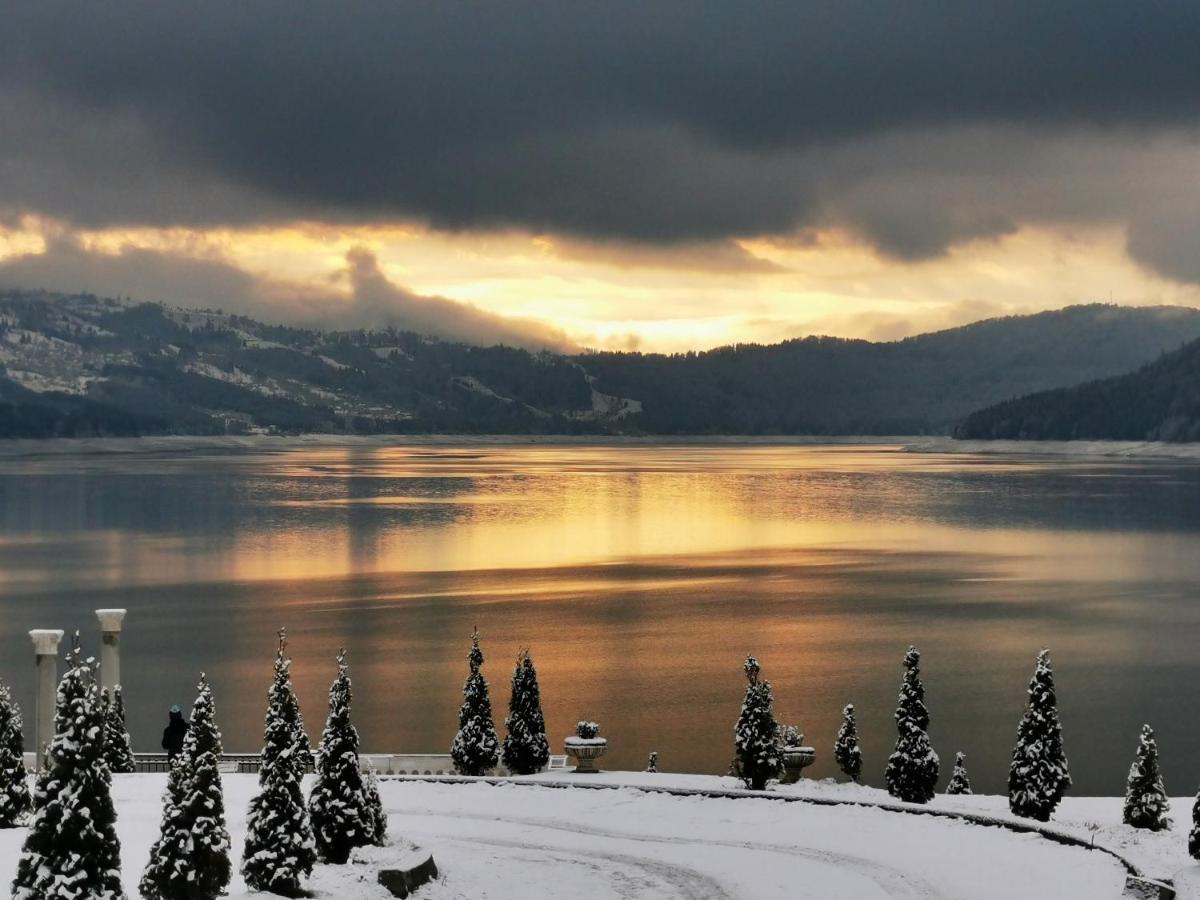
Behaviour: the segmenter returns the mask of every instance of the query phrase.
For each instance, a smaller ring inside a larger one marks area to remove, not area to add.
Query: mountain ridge
[[[47,292],[0,292],[0,437],[287,433],[676,434],[947,434],[972,410],[1031,391],[1116,374],[1153,359],[1185,338],[1200,338],[1200,311],[1181,307],[1078,306],[1024,317],[1006,317],[890,342],[808,336],[773,345],[733,345],[704,352],[672,355],[593,352],[570,356],[498,346],[482,347],[437,340],[397,329],[329,331],[263,323],[234,313]]]

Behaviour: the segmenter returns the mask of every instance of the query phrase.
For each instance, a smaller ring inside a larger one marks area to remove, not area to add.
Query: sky
[[[395,325],[471,342],[675,351],[820,333],[885,340],[984,318],[1092,302],[1200,305],[1200,4],[1151,0],[960,0],[954,4],[893,0],[460,2],[118,2],[109,4],[45,1],[10,4],[0,42],[0,288],[49,288],[235,310],[265,319],[333,327]]]

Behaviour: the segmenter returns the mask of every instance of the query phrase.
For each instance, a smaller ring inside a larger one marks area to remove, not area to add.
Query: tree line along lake
[[[190,704],[200,671],[210,674],[227,750],[258,750],[277,628],[288,626],[295,681],[311,736],[319,736],[339,646],[349,650],[362,748],[372,752],[447,752],[454,733],[473,627],[480,629],[497,726],[501,733],[513,661],[528,646],[538,670],[553,753],[581,717],[601,722],[612,768],[642,768],[653,750],[664,770],[723,773],[729,765],[746,653],[754,653],[774,687],[778,719],[799,725],[818,752],[811,776],[835,774],[831,749],[844,703],[856,704],[868,783],[879,784],[895,735],[893,719],[904,651],[911,642],[921,649],[933,741],[948,779],[956,750],[965,751],[975,790],[1001,791],[1036,652],[1051,648],[1075,795],[1121,793],[1143,720],[1155,726],[1169,791],[1190,794],[1200,780],[1200,650],[1200,462],[1039,454],[912,451],[901,443],[699,442],[568,442],[180,441],[23,445],[0,453],[0,676],[11,683],[32,727],[33,667],[29,628],[80,629],[87,650],[99,653],[94,608],[127,607],[122,674],[135,750],[155,750],[171,703]]]

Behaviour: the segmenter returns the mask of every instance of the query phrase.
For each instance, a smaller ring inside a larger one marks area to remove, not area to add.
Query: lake
[[[1001,791],[1034,657],[1042,645],[1051,648],[1076,795],[1121,793],[1143,720],[1156,728],[1169,791],[1191,794],[1200,770],[1200,462],[1166,460],[906,451],[904,444],[431,442],[169,441],[85,443],[74,453],[27,443],[0,456],[0,676],[11,683],[32,729],[32,627],[80,629],[86,649],[99,652],[95,607],[128,607],[122,669],[135,749],[156,750],[169,704],[189,705],[201,670],[212,679],[227,750],[258,749],[277,628],[288,626],[295,679],[310,734],[319,738],[336,651],[349,649],[362,747],[373,752],[446,752],[454,735],[472,628],[479,626],[500,734],[513,660],[528,646],[538,669],[553,752],[581,717],[598,720],[611,742],[610,766],[641,768],[652,749],[666,771],[725,772],[743,689],[742,660],[751,651],[774,686],[778,719],[799,724],[819,753],[810,775],[834,775],[831,747],[844,703],[856,704],[868,782],[878,785],[895,737],[893,716],[905,647],[920,647],[933,739],[947,779],[956,750],[965,751],[976,790]]]

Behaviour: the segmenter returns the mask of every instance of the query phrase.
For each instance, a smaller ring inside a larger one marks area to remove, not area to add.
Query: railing
[[[261,765],[261,753],[225,753],[219,763],[220,771],[230,773],[255,774],[259,772]],[[135,753],[135,772],[144,773],[167,773],[170,768],[167,753]],[[307,768],[309,772],[312,768],[311,763]]]
[[[392,775],[419,775],[442,776],[455,774],[450,754],[360,754],[360,767],[365,772],[374,771],[383,776]],[[222,772],[246,774],[257,774],[261,767],[261,755],[257,753],[227,753],[222,756],[219,766]],[[164,753],[135,753],[135,772],[160,773],[169,771],[168,756]],[[550,757],[548,771],[567,769],[567,757],[555,755]],[[502,765],[492,771],[498,776],[506,776],[510,774]],[[313,770],[310,763],[308,771]]]

